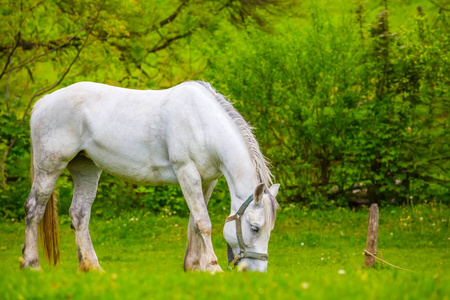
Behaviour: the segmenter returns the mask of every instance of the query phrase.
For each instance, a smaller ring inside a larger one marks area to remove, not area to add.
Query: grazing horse
[[[219,177],[225,175],[231,195],[231,213],[224,227],[224,237],[227,241],[229,259],[235,265],[244,260],[248,270],[267,271],[267,253],[270,234],[275,222],[279,184],[273,185],[269,168],[249,125],[225,98],[206,82],[186,82],[166,90],[134,90],[87,82],[81,82],[56,91],[44,97],[35,104],[31,117],[32,167],[33,184],[25,205],[26,217],[25,241],[23,246],[21,268],[40,269],[38,250],[38,227],[42,219],[43,229],[44,253],[56,265],[59,255],[56,205],[53,193],[58,178],[66,167],[71,174],[74,184],[73,198],[69,212],[76,237],[80,271],[101,270],[89,233],[88,225],[100,175],[103,171],[133,183],[156,186],[166,184],[179,184],[190,211],[188,230],[188,239],[184,263],[185,270],[221,271],[211,240],[211,223],[207,210],[208,201]]]

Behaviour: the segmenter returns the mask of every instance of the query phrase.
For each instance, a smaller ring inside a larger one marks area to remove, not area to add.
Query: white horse
[[[69,212],[76,237],[80,271],[101,270],[88,230],[92,204],[95,198],[99,178],[102,170],[132,183],[149,185],[180,184],[190,211],[187,246],[184,264],[185,270],[206,270],[212,272],[221,271],[211,241],[211,224],[207,209],[207,203],[219,177],[225,175],[231,195],[231,214],[224,227],[224,237],[228,244],[230,260],[236,265],[240,260],[244,260],[248,270],[267,271],[267,252],[270,233],[274,226],[277,204],[275,199],[280,184],[272,185],[271,173],[248,124],[226,99],[206,82],[186,82],[166,90],[133,90],[86,82],[81,82],[59,90],[42,98],[34,107],[30,121],[32,148],[33,184],[25,205],[26,215],[25,239],[21,264],[23,268],[40,269],[38,250],[38,226],[42,220],[44,227],[44,251],[49,260],[53,259],[55,265],[59,258],[56,206],[52,194],[61,172],[67,167],[73,178],[74,186],[73,200]]]

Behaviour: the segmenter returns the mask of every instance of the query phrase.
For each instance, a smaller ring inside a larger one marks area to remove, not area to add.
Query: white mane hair
[[[227,113],[228,115],[234,122],[239,129],[244,139],[252,161],[253,162],[258,179],[266,185],[266,189],[273,185],[273,175],[269,168],[270,163],[264,156],[261,151],[258,142],[253,133],[253,129],[250,125],[233,106],[231,102],[223,95],[218,92],[211,84],[203,81],[194,81],[201,85],[211,92],[215,99]],[[276,200],[272,195],[268,194],[265,201],[265,207],[269,207],[272,209],[266,210],[266,218],[269,222],[268,223],[274,225],[276,214],[276,210],[279,206]]]

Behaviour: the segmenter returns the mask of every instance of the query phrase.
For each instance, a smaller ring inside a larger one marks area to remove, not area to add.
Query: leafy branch
[[[432,0],[428,0],[428,1],[436,6],[441,10],[439,11],[450,11],[450,9],[445,6],[449,3],[446,1],[445,1],[441,4],[439,4]]]
[[[22,125],[29,111],[34,100],[38,97],[52,90],[61,84],[67,75],[70,71],[72,67],[78,59],[81,53],[85,47],[94,27],[97,23],[104,1],[104,0],[99,4],[96,15],[93,19],[89,19],[83,28],[91,21],[93,20],[93,23],[86,35],[85,39],[81,47],[77,51],[75,56],[65,71],[59,79],[55,82],[51,84],[36,91],[30,99],[25,110],[24,111],[21,120],[19,121],[19,125]],[[3,162],[6,161],[9,154],[17,141],[18,135],[19,134],[15,134],[11,140],[9,145],[5,151],[3,155]],[[2,173],[4,173],[4,168],[2,168]],[[81,30],[76,33],[78,34]],[[6,176],[1,176],[4,178]]]
[[[6,71],[10,63],[11,63],[12,57],[14,53],[18,47],[19,43],[21,39],[21,32],[19,31],[16,37],[16,42],[13,48],[9,54],[2,72],[0,75],[0,79],[8,72]]]
[[[34,57],[20,64],[5,71],[4,69],[5,74],[21,68],[35,61],[36,60],[53,52],[69,46],[71,42],[78,39],[77,37],[79,33],[83,31],[92,19],[88,19],[86,23],[71,37],[64,43],[59,46],[49,49],[48,51]],[[53,43],[57,43],[55,42],[50,42],[50,44]],[[5,68],[6,70],[6,65]],[[3,72],[2,75],[3,77]],[[1,80],[1,75],[0,78]]]

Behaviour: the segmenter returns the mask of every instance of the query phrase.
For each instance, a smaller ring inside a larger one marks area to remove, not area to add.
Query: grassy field
[[[0,219],[0,299],[145,299],[238,299],[294,299],[450,299],[449,224],[449,211],[447,206],[431,204],[425,206],[381,207],[378,249],[387,261],[413,271],[406,272],[378,263],[375,268],[363,268],[367,217],[367,210],[335,209],[324,211],[291,206],[280,209],[276,227],[273,232],[269,249],[270,260],[268,274],[242,273],[226,270],[226,245],[221,235],[222,223],[226,216],[225,210],[212,213],[214,230],[213,243],[224,273],[212,275],[198,272],[184,274],[182,270],[188,218],[168,213],[157,216],[146,213],[123,213],[120,218],[106,220],[95,216],[91,222],[91,234],[101,265],[107,273],[78,273],[75,239],[67,216],[61,216],[61,264],[52,269],[41,259],[44,272],[20,271],[18,267],[23,239],[24,223],[9,219]]]

